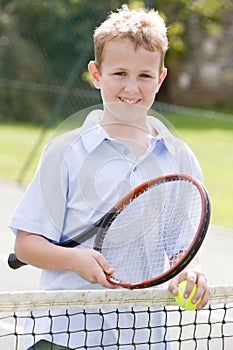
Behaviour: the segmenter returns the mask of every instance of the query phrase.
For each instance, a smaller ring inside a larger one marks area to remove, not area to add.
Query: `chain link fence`
[[[119,5],[119,1],[66,1],[58,0],[54,1],[44,0],[20,0],[15,1],[0,1],[0,94],[0,121],[25,121],[49,125],[56,120],[62,120],[76,111],[91,105],[100,103],[99,92],[92,88],[88,79],[87,68],[88,61],[93,58],[93,50],[92,37],[94,28],[99,25],[109,11]]]

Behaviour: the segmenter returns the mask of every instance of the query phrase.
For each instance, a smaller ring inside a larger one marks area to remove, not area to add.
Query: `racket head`
[[[114,275],[106,277],[109,281],[122,287],[133,289],[150,287],[164,283],[176,275],[185,268],[197,253],[203,241],[208,229],[210,218],[210,201],[207,191],[201,183],[190,176],[181,174],[172,174],[147,181],[136,188],[118,202],[105,218],[95,238],[94,248],[102,253],[106,259],[115,270]]]

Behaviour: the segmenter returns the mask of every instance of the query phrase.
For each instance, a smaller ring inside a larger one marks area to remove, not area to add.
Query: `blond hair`
[[[94,48],[96,65],[99,71],[101,71],[101,66],[103,59],[104,46],[113,40],[127,38],[135,44],[135,51],[138,47],[142,47],[150,51],[159,51],[161,55],[160,69],[162,70],[164,65],[164,60],[165,54],[168,48],[167,29],[163,19],[158,13],[158,11],[141,9],[139,10],[130,10],[127,5],[123,5],[117,12],[112,12],[106,20],[98,27],[96,29],[94,33]]]

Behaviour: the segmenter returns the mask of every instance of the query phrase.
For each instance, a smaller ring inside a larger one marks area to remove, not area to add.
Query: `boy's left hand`
[[[194,302],[195,304],[200,297],[201,299],[200,303],[197,306],[197,310],[200,310],[205,307],[208,302],[210,295],[210,289],[206,278],[204,273],[197,270],[191,268],[187,268],[180,273],[171,280],[168,287],[169,290],[174,296],[178,294],[178,289],[177,287],[179,283],[183,281],[187,281],[187,285],[184,294],[185,299],[189,296],[193,289],[195,284],[197,284],[197,290],[192,300],[193,304]]]

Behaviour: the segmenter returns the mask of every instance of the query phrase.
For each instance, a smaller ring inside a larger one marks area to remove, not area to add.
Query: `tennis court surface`
[[[176,307],[172,298],[166,290],[151,289],[139,291],[132,291],[124,290],[92,292],[71,292],[39,293],[33,291],[37,289],[40,274],[39,270],[28,266],[16,271],[11,270],[7,265],[7,258],[13,247],[14,238],[7,227],[12,211],[25,190],[17,184],[6,180],[0,180],[0,204],[1,214],[0,227],[1,231],[0,240],[0,272],[1,276],[0,291],[0,349],[9,350],[23,350],[23,325],[30,309],[41,309],[45,311],[43,317],[51,319],[46,310],[59,307],[63,309],[71,308],[71,313],[74,307],[90,309],[104,307],[107,314],[109,309],[121,306],[126,307],[132,322],[124,332],[132,332],[132,339],[140,338],[144,331],[150,332],[150,344],[142,344],[140,348],[126,342],[124,346],[100,347],[104,349],[169,349],[168,344],[172,349],[180,349],[189,350],[196,349],[203,350],[207,349],[216,350],[232,350],[233,346],[233,286],[233,275],[230,270],[233,262],[232,248],[233,244],[233,230],[211,226],[209,232],[201,250],[202,265],[209,279],[212,289],[211,304],[204,310],[200,312],[191,311],[185,312]],[[158,330],[152,323],[156,313],[160,313],[163,320],[164,337],[160,344],[155,347],[156,341],[155,335]],[[139,314],[130,308],[134,306],[146,308],[148,320],[148,329],[141,330]],[[97,334],[104,339],[106,330],[102,321],[103,313],[98,313],[98,329],[92,331],[92,337],[97,338]],[[89,330],[83,329],[83,337],[88,339]],[[68,329],[69,338],[71,333],[76,333],[76,328]],[[120,311],[116,314],[119,321],[122,313],[127,311]],[[69,312],[65,312],[65,317],[68,325]],[[86,318],[85,312],[76,317]],[[119,333],[118,338],[123,340],[123,335]],[[26,291],[26,294],[22,292],[16,294],[15,291]],[[87,345],[79,349],[88,349]]]

